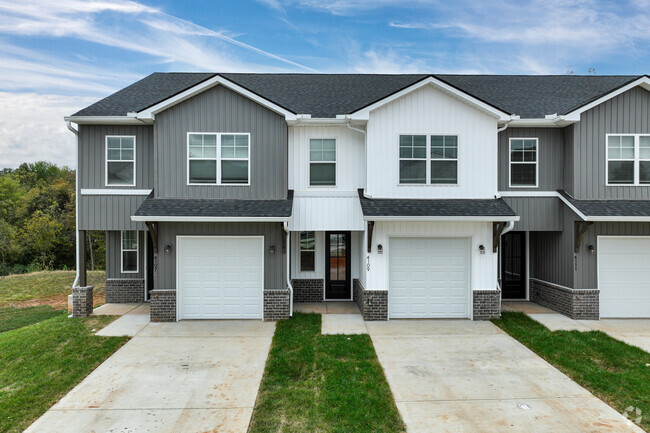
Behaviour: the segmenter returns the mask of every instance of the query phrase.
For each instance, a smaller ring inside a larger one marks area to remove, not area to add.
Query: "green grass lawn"
[[[63,309],[67,304],[67,297],[71,292],[71,287],[75,277],[75,271],[42,271],[26,274],[19,274],[0,277],[0,307],[11,305],[23,306],[28,305],[51,304]],[[105,271],[88,271],[88,283],[95,286],[95,300],[98,304],[98,297],[103,298],[105,286]]]
[[[56,316],[67,314],[67,310],[57,310],[48,305],[41,305],[43,306],[26,307],[22,308],[10,307],[0,307],[0,333],[8,331],[43,321]]]
[[[93,329],[98,330],[114,320],[116,316],[98,316],[85,319],[68,319],[66,315],[60,315],[32,325],[9,331],[0,333],[0,432],[21,432],[98,366],[103,361],[129,339],[125,337],[100,337],[93,335]]]
[[[321,335],[321,316],[313,314],[295,314],[291,320],[278,322],[251,423],[250,433],[275,432],[361,432],[365,433],[404,432],[405,428],[394,402],[393,397],[368,335]]]
[[[638,348],[628,345],[601,332],[557,331],[553,332],[523,313],[503,312],[501,320],[492,320],[495,324],[574,380],[621,413],[630,406],[641,409],[644,414],[640,426],[650,432],[650,365],[650,354]]]

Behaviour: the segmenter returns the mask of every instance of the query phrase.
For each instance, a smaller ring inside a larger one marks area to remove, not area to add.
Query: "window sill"
[[[398,187],[441,187],[445,188],[454,187],[460,187],[460,185],[458,184],[397,184]]]

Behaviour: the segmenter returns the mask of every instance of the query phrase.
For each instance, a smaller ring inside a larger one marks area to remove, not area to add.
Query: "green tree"
[[[12,175],[2,175],[0,178],[0,219],[11,222],[15,221],[17,210],[20,205],[22,196],[24,192],[19,182]]]
[[[50,269],[54,258],[53,251],[55,245],[63,229],[63,224],[50,215],[39,210],[27,221],[23,232],[25,245],[26,249],[31,250],[34,256],[37,258],[40,269]]]

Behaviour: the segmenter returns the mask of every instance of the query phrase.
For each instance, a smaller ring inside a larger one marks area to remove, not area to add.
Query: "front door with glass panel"
[[[350,256],[350,244],[351,232],[326,232],[326,264],[325,268],[326,272],[326,277],[325,298],[328,300],[347,299],[351,299]]]

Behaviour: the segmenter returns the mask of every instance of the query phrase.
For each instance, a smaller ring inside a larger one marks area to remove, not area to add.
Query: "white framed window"
[[[188,179],[188,185],[219,185],[246,186],[250,185],[250,133],[198,133],[190,132],[187,139],[188,159],[187,165]]]
[[[510,138],[509,143],[509,186],[512,188],[538,188],[538,138]]]
[[[105,151],[106,162],[105,171],[105,182],[106,186],[135,186],[135,160],[136,136],[106,136]]]
[[[315,271],[315,231],[307,231],[305,232],[300,232],[300,271]]]
[[[138,231],[130,230],[130,231],[121,231],[121,267],[122,273],[139,273],[139,242]]]
[[[631,185],[650,185],[650,135],[646,134],[606,134],[607,158],[607,162],[606,173],[608,186]]]
[[[336,186],[336,139],[310,139],[310,165],[309,186]]]
[[[458,185],[458,135],[429,135],[419,134],[413,135],[399,134],[399,185],[416,185],[420,184],[437,185]]]

